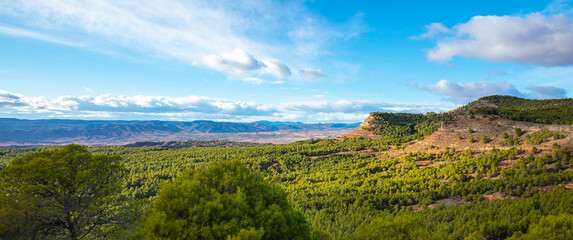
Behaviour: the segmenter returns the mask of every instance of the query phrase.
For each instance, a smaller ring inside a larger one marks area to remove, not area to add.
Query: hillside
[[[498,115],[479,113],[477,108],[498,106],[481,99],[458,109],[441,114],[407,114],[373,113],[358,128],[346,135],[332,139],[310,139],[287,144],[271,145],[236,143],[226,141],[137,143],[125,146],[95,146],[88,149],[95,154],[120,155],[130,175],[125,179],[123,192],[132,201],[142,201],[146,203],[135,207],[140,213],[149,208],[148,201],[154,201],[165,183],[182,176],[187,171],[202,169],[217,161],[237,161],[284,190],[293,209],[302,213],[312,232],[312,239],[536,239],[541,236],[570,235],[573,228],[573,150],[571,145],[572,125],[545,124],[505,119]],[[47,146],[34,148],[0,149],[0,169],[24,154],[58,147]],[[142,226],[139,221],[133,219],[125,234],[132,234]],[[562,117],[547,114],[546,119]],[[477,140],[470,144],[471,137]]]
[[[384,139],[390,134],[394,134],[390,138],[410,136],[410,141],[393,154],[422,151],[437,152],[447,148],[455,148],[461,150],[471,149],[477,151],[487,151],[495,148],[508,149],[514,147],[529,149],[536,147],[540,152],[552,150],[557,145],[571,149],[573,145],[573,124],[543,124],[547,122],[570,123],[573,118],[573,99],[533,100],[523,99],[507,96],[491,96],[479,99],[466,105],[448,112],[436,115],[431,113],[425,115],[417,114],[401,114],[373,113],[356,129],[349,133],[341,136],[351,138],[364,137],[374,139]],[[422,124],[436,124],[437,128],[427,128],[425,132],[418,131],[416,127]],[[540,141],[526,140],[543,134],[547,134]],[[518,128],[519,134],[515,133]],[[525,119],[520,121],[514,119]]]
[[[311,138],[327,138],[334,137],[347,132],[359,124],[331,123],[311,124],[280,122],[259,122],[245,123],[202,121],[185,122],[163,121],[107,121],[85,120],[27,120],[3,118],[0,122],[0,146],[31,146],[76,143],[87,145],[118,145],[146,141],[177,141],[200,140],[223,140],[266,143],[286,143]]]

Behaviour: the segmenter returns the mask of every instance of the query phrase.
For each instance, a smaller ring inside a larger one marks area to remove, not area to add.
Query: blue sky
[[[573,6],[571,1],[328,1],[200,1],[166,0],[162,1],[0,0],[0,117],[37,119],[42,118],[168,120],[189,121],[203,119],[226,121],[249,121],[358,122],[374,111],[433,112],[447,111],[482,96],[496,94],[511,95],[528,98],[570,98],[573,90]]]

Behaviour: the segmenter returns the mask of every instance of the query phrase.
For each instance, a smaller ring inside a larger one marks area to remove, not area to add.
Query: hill
[[[203,168],[213,161],[238,161],[270,182],[274,182],[285,191],[294,210],[302,212],[312,231],[313,239],[539,239],[546,236],[570,236],[573,225],[573,152],[571,146],[572,126],[567,124],[546,124],[506,119],[499,115],[477,112],[478,108],[500,106],[482,99],[443,114],[405,114],[373,113],[356,129],[347,135],[333,139],[310,139],[287,144],[271,145],[233,143],[225,141],[140,143],[127,146],[97,146],[88,148],[92,153],[109,155],[120,154],[129,173],[122,192],[132,200],[146,203],[154,201],[163,184],[181,176],[184,172]],[[0,170],[12,160],[27,153],[56,148],[56,145],[34,148],[0,149]],[[131,234],[139,228],[136,220],[126,234]],[[143,212],[149,204],[135,205],[136,211]],[[549,114],[547,118],[560,118]]]
[[[333,123],[309,124],[282,122],[261,122],[245,123],[202,121],[183,122],[167,121],[107,121],[85,120],[61,120],[57,119],[45,120],[29,120],[0,118],[0,146],[31,146],[76,143],[87,145],[117,145],[145,141],[177,141],[200,140],[218,140],[222,139],[236,141],[270,143],[286,143],[311,138],[325,138],[334,137],[349,131],[359,124]]]
[[[422,151],[436,152],[448,148],[454,148],[462,150],[471,149],[478,151],[490,150],[495,147],[505,149],[515,147],[530,149],[534,147],[540,151],[550,151],[556,145],[573,149],[573,99],[530,100],[507,96],[489,96],[477,100],[454,110],[440,114],[409,114],[373,113],[356,129],[342,136],[350,138],[365,137],[373,139],[395,139],[400,136],[403,141],[393,141],[397,144],[407,142],[395,154],[411,151],[413,152]],[[548,122],[553,123],[570,123],[568,124],[544,124]],[[535,141],[531,138],[542,138]]]

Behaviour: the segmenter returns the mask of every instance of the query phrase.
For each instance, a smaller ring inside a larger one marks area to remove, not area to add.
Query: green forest
[[[571,224],[573,209],[573,192],[557,185],[573,181],[573,172],[566,170],[573,167],[573,154],[562,148],[555,149],[553,153],[542,156],[537,156],[516,148],[504,150],[494,149],[490,152],[457,151],[453,149],[446,149],[436,154],[417,152],[394,158],[388,157],[384,151],[364,154],[354,154],[356,150],[377,149],[384,147],[385,141],[368,139],[322,140],[310,140],[283,145],[226,148],[214,147],[196,147],[176,149],[158,148],[90,147],[89,152],[98,156],[121,156],[121,163],[126,168],[120,196],[133,205],[132,214],[123,213],[130,222],[122,223],[131,227],[113,233],[135,238],[148,235],[137,232],[152,224],[142,218],[151,209],[163,187],[195,169],[201,169],[213,162],[238,162],[267,182],[284,189],[285,197],[294,210],[301,213],[309,232],[308,236],[301,233],[301,238],[326,239],[416,239],[429,237],[437,239],[462,239],[470,237],[486,239],[502,239],[536,234],[532,229],[547,231],[546,226],[536,226],[541,221],[548,221],[552,224]],[[5,171],[13,159],[30,159],[29,154],[37,154],[41,151],[62,149],[53,147],[19,149],[1,149],[2,165]],[[484,199],[483,195],[497,192],[509,199],[490,202]],[[444,198],[458,202],[451,205],[431,206]],[[500,168],[499,163],[507,160],[516,160],[510,168]],[[419,168],[417,162],[430,160],[436,164]],[[570,226],[565,232],[556,234],[571,234]],[[256,235],[257,228],[252,228],[252,234]],[[546,191],[545,186],[555,186]],[[231,234],[239,234],[239,229]]]
[[[412,139],[422,138],[436,130],[438,122],[451,118],[446,114],[393,114],[377,113],[374,117],[386,123],[387,129],[372,129],[386,136],[379,140],[363,138],[314,139],[279,145],[233,143],[226,141],[187,142],[178,144],[176,148],[107,146],[87,147],[76,145],[10,149],[0,149],[0,239],[347,239],[541,239],[573,239],[573,191],[564,185],[573,182],[573,152],[555,144],[551,153],[536,154],[534,150],[513,147],[513,131],[504,134],[504,149],[494,147],[487,151],[459,150],[447,147],[436,152],[409,152],[399,155],[391,155],[389,148],[402,146]],[[527,138],[532,144],[562,137],[543,129]]]
[[[481,113],[498,115],[504,118],[521,121],[550,124],[573,124],[573,99],[551,99],[543,100],[525,99],[516,97],[495,95],[495,96],[482,97],[477,101],[484,100],[496,105],[496,107],[480,107],[476,110]]]

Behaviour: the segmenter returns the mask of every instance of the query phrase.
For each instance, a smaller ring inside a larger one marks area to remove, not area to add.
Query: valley
[[[330,138],[339,136],[355,128],[359,124],[339,123],[311,124],[280,122],[259,122],[245,123],[202,121],[185,122],[163,121],[107,121],[85,120],[32,120],[10,119],[0,119],[0,147],[14,147],[60,145],[74,143],[91,146],[114,145],[121,145],[139,142],[185,141],[224,140],[247,142],[283,144],[311,138]]]

